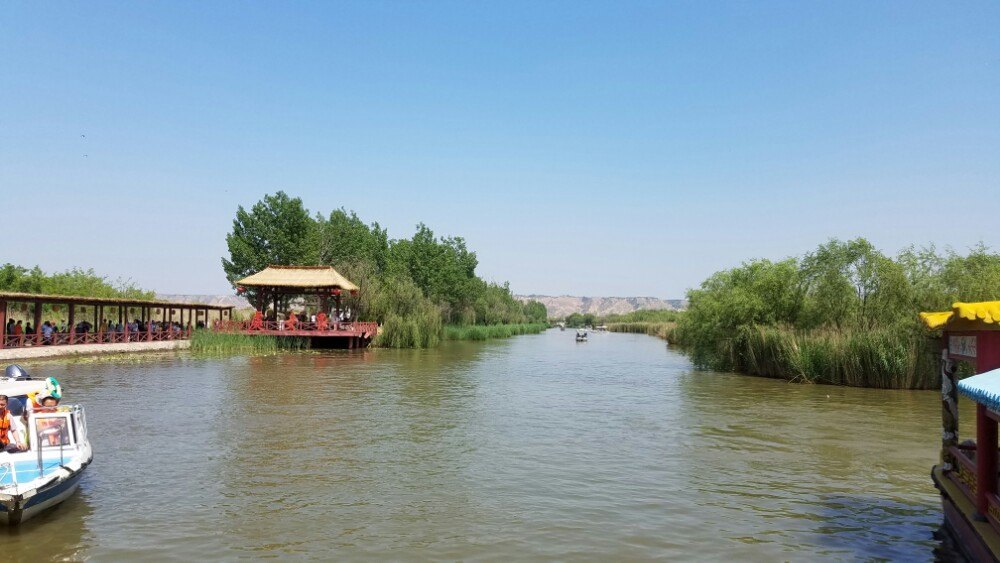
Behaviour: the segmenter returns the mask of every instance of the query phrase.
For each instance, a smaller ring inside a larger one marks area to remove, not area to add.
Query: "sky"
[[[1000,204],[1000,2],[812,2],[784,2],[81,2],[3,2],[0,8],[0,261],[58,271],[80,266],[163,293],[231,293],[220,264],[236,210],[279,190],[300,198],[314,214],[345,208],[387,228],[392,238],[409,238],[421,221],[441,236],[463,236],[479,258],[479,275],[522,294],[679,297],[713,273],[753,258],[779,259],[803,254],[831,238],[866,237],[887,254],[928,243],[963,251],[980,242],[1000,250],[995,214]]]

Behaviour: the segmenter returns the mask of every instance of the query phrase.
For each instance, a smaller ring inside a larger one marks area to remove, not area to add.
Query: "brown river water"
[[[840,560],[849,559],[932,560],[940,544],[933,537],[943,518],[929,475],[940,440],[940,395],[936,392],[887,391],[793,384],[758,378],[693,370],[688,359],[650,336],[601,333],[578,345],[571,331],[553,332],[485,343],[451,343],[436,350],[375,350],[205,359],[183,354],[114,361],[26,364],[36,376],[58,376],[68,400],[85,404],[95,456],[78,493],[59,507],[3,535],[5,559],[183,560],[269,557],[362,560]]]

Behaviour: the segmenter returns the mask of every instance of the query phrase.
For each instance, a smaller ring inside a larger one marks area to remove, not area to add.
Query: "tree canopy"
[[[266,195],[248,211],[239,205],[233,224],[233,230],[226,238],[230,256],[221,260],[227,278],[231,283],[264,269],[269,265],[313,265],[318,263],[318,225],[305,208],[300,198],[291,198],[282,191],[272,195]]]
[[[390,239],[386,230],[376,222],[366,223],[355,212],[340,208],[328,213],[311,215],[299,198],[291,198],[282,191],[272,195],[266,195],[248,211],[239,206],[227,241],[230,257],[221,259],[227,277],[232,283],[271,264],[330,265],[360,286],[359,294],[349,298],[349,303],[365,318],[388,324],[387,333],[404,335],[405,340],[429,345],[440,338],[441,323],[468,324],[502,324],[546,321],[545,306],[538,302],[523,304],[514,298],[508,285],[486,282],[477,276],[478,258],[461,236],[438,237],[427,224],[419,223],[411,238]]]
[[[154,292],[142,290],[129,280],[113,280],[95,273],[93,269],[84,270],[79,268],[48,274],[44,273],[37,265],[32,269],[8,263],[0,267],[0,290],[11,292],[94,297],[142,299],[154,299]]]

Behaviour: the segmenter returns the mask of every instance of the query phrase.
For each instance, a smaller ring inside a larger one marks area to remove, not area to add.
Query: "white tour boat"
[[[8,396],[13,407],[13,400],[18,399],[27,409],[26,431],[28,450],[15,452],[0,452],[0,521],[12,526],[17,525],[70,497],[77,489],[83,472],[92,460],[93,454],[88,438],[83,406],[62,404],[52,407],[31,408],[26,396],[36,394],[41,397],[53,396],[59,397],[58,384],[54,378],[39,380],[29,379],[19,367],[11,366],[17,377],[0,378],[0,394]],[[8,376],[13,371],[8,367]]]

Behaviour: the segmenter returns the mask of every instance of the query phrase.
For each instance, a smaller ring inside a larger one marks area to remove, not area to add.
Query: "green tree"
[[[387,233],[377,222],[367,225],[352,211],[348,213],[344,208],[333,211],[326,220],[321,216],[317,217],[319,237],[319,259],[322,263],[332,265],[339,270],[349,264],[369,263],[377,274],[387,271],[389,256],[389,241]]]
[[[969,302],[991,300],[1000,300],[1000,254],[991,252],[983,243],[971,249],[968,255],[964,257],[951,250],[942,266],[940,274],[946,293],[948,302],[944,308],[950,308],[951,302],[958,301]]]
[[[798,263],[794,258],[782,261],[754,260],[733,269],[717,273],[702,283],[700,288],[688,292],[689,307],[678,326],[679,338],[691,344],[694,362],[719,369],[731,369],[734,360],[727,348],[741,326],[760,324],[792,324],[798,318],[802,305],[803,295]]]
[[[310,215],[299,198],[291,198],[282,191],[272,195],[266,195],[252,207],[249,212],[240,205],[233,223],[233,230],[226,238],[230,257],[221,259],[227,279],[233,284],[240,279],[265,268],[269,265],[309,265],[318,263],[318,243],[319,235],[316,221]]]
[[[429,227],[420,223],[412,239],[396,241],[390,247],[390,270],[396,273],[405,272],[429,298],[440,305],[446,320],[452,322],[461,317],[466,308],[472,305],[477,287],[482,283],[474,274],[479,261],[474,252],[468,251],[463,237],[437,239]]]
[[[13,292],[96,297],[120,297],[140,299],[151,299],[155,296],[154,292],[143,290],[130,281],[110,280],[106,277],[100,276],[92,269],[85,270],[78,268],[46,275],[37,265],[31,269],[7,263],[0,267],[0,290]]]
[[[808,313],[804,320],[811,326],[833,325],[840,329],[848,327],[872,328],[878,325],[888,325],[903,320],[911,312],[908,306],[911,300],[905,269],[882,254],[867,240],[860,238],[845,242],[834,239],[822,245],[814,252],[807,255],[802,262],[802,277],[808,289]]]
[[[540,324],[548,322],[547,311],[545,305],[535,300],[530,300],[523,304],[524,313],[529,323],[536,323]]]

